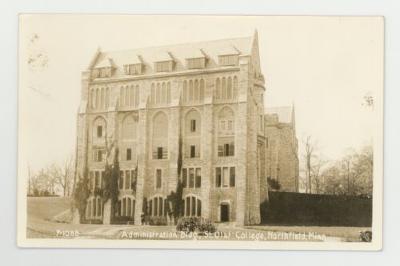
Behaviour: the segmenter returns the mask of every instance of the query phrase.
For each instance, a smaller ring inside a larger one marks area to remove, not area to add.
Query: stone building
[[[200,216],[216,222],[232,222],[239,225],[260,223],[260,203],[268,197],[266,174],[266,147],[264,109],[265,82],[260,66],[258,36],[256,32],[252,37],[230,39],[112,52],[97,51],[88,67],[82,74],[81,103],[77,118],[77,169],[80,177],[88,170],[92,192],[88,201],[86,219],[103,221],[103,202],[95,191],[102,188],[106,161],[111,164],[118,147],[120,171],[118,206],[115,215],[123,217],[131,217],[131,223],[140,224],[144,206],[151,217],[166,217],[167,196],[176,189],[179,177],[183,185],[183,216]]]
[[[265,155],[266,160],[265,164],[266,168],[266,176],[276,180],[281,186],[280,191],[294,192],[298,192],[299,188],[299,170],[298,147],[298,141],[296,136],[295,123],[295,111],[293,106],[286,106],[282,107],[266,108],[265,123],[266,150]]]

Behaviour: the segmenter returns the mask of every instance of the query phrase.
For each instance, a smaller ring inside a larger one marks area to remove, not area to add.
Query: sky
[[[349,148],[356,149],[377,139],[377,128],[381,127],[380,113],[382,108],[383,78],[383,19],[367,17],[340,17],[242,16],[163,16],[59,15],[25,15],[20,18],[19,57],[19,167],[35,171],[52,163],[60,163],[74,154],[75,148],[77,110],[80,102],[81,76],[98,48],[104,51],[136,48],[219,39],[252,36],[257,29],[259,37],[259,46],[262,70],[266,80],[265,107],[286,106],[294,104],[296,113],[296,131],[299,142],[299,152],[301,156],[304,138],[310,135],[317,144],[318,150],[325,158],[333,160],[340,158]],[[365,96],[371,96],[374,100],[374,106],[366,105]]]

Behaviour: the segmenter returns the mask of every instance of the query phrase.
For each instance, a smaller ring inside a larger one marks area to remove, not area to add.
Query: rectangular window
[[[153,215],[152,212],[152,207],[153,201],[151,200],[149,200],[149,206],[148,204],[149,208],[149,213],[148,213],[151,217]]]
[[[229,145],[229,154],[226,155],[228,156],[234,156],[234,144],[232,141]]]
[[[229,185],[229,168],[227,167],[223,167],[223,187],[228,187]]]
[[[162,171],[161,169],[157,169],[156,172],[156,188],[161,188],[162,184]]]
[[[127,161],[131,160],[132,152],[131,148],[128,148],[126,151],[126,160],[129,160]]]
[[[130,189],[131,179],[131,175],[129,174],[131,174],[129,170],[127,171],[125,171],[125,189]]]
[[[219,65],[226,66],[230,66],[239,64],[238,63],[238,55],[222,55],[224,56],[219,56]]]
[[[192,158],[196,157],[196,152],[195,145],[191,145],[190,148],[190,158]]]
[[[158,147],[157,150],[157,159],[163,159],[163,148],[162,147]]]
[[[156,62],[155,64],[156,72],[168,72],[172,71],[173,61],[171,60],[172,61],[168,61]]]
[[[224,144],[224,156],[228,156],[230,153],[229,154],[229,149],[230,145],[228,144]]]
[[[103,160],[103,158],[104,150],[100,149],[96,149],[95,151],[94,149],[94,158],[93,158],[95,162],[102,162]]]
[[[119,183],[119,189],[122,190],[123,188],[123,171],[120,171],[120,175],[118,183]]]
[[[205,68],[205,58],[203,57],[201,58],[193,58],[187,59],[187,65],[188,69],[198,69]]]
[[[222,180],[221,173],[221,169],[222,168],[218,167],[216,169],[216,183],[215,181],[216,187],[221,187]]]
[[[196,120],[191,120],[191,124],[190,122],[191,128],[191,132],[196,132]]]
[[[99,188],[100,186],[100,174],[97,170],[95,173],[95,188]]]
[[[187,170],[185,167],[182,171],[183,178],[182,179],[182,184],[183,188],[186,188],[187,186]]]
[[[218,145],[218,156],[220,157],[224,156],[224,146],[222,145]]]
[[[101,125],[100,125],[98,126],[97,127],[97,137],[100,138],[102,137],[103,133],[102,134],[103,129]]]
[[[196,173],[195,182],[195,186],[196,188],[200,188],[201,186],[201,168],[196,168]]]
[[[235,167],[230,167],[230,187],[235,187]]]
[[[194,174],[194,170],[195,169],[191,168],[189,170],[189,186],[190,188],[194,188],[194,177],[195,179]]]

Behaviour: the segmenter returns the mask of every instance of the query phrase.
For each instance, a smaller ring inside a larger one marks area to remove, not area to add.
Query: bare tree
[[[304,153],[305,152],[304,156],[305,160],[306,182],[306,193],[311,193],[312,191],[312,181],[311,177],[312,173],[312,159],[314,155],[314,151],[315,145],[312,141],[310,134],[309,136],[307,136],[305,142],[304,140],[305,149]]]
[[[72,156],[69,156],[64,162],[62,166],[53,166],[55,167],[52,172],[57,184],[61,187],[62,191],[64,197],[72,195],[71,194],[71,190],[73,185],[74,173],[74,160]]]

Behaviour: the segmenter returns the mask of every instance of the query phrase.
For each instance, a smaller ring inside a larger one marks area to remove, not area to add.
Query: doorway
[[[229,222],[229,204],[225,203],[222,203],[220,207],[220,221],[223,222]]]

